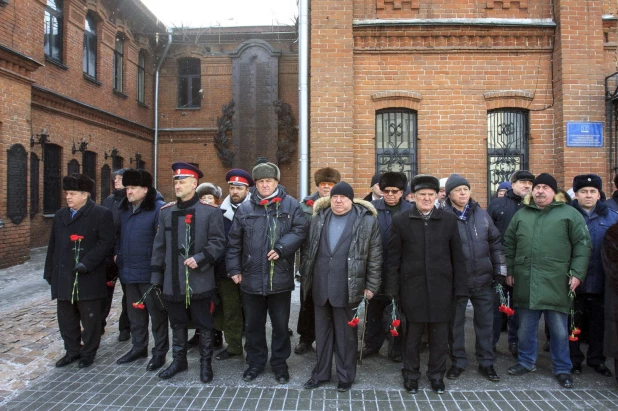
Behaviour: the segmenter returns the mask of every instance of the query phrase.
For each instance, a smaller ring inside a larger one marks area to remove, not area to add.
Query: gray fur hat
[[[215,198],[220,199],[222,195],[222,189],[219,187],[211,183],[207,182],[201,184],[197,187],[196,192],[199,198],[200,198],[205,195],[209,194],[214,196]]]
[[[257,182],[257,181],[261,179],[272,178],[278,181],[280,180],[280,171],[277,165],[269,162],[265,162],[267,163],[262,163],[258,164],[253,168],[252,172],[252,176],[253,180]]]

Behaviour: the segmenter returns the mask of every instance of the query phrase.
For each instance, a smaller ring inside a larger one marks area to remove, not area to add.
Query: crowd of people
[[[433,392],[445,392],[444,378],[455,380],[469,368],[464,329],[468,304],[473,306],[474,349],[480,375],[492,382],[501,381],[494,367],[496,347],[502,331],[508,330],[508,349],[517,361],[507,372],[516,377],[536,370],[537,332],[541,315],[545,318],[545,350],[550,352],[553,374],[562,387],[573,388],[572,374],[583,374],[583,362],[602,376],[613,376],[604,359],[614,358],[614,375],[618,375],[618,178],[614,194],[606,200],[601,177],[590,173],[574,177],[571,198],[550,174],[519,170],[500,186],[486,211],[472,197],[473,188],[466,177],[455,173],[444,179],[419,174],[409,182],[404,173],[387,172],[373,176],[370,193],[361,200],[336,169],[325,167],[314,172],[316,191],[299,202],[280,184],[281,172],[275,164],[261,159],[250,172],[234,168],[226,174],[228,196],[214,183],[198,183],[205,175],[192,164],[179,162],[172,164],[175,201],[166,203],[154,187],[152,176],[145,170],[121,169],[114,172],[114,192],[98,206],[90,197],[95,183],[82,173],[63,177],[67,205],[55,214],[43,276],[57,301],[58,323],[67,353],[55,364],[60,368],[77,361],[79,369],[93,365],[118,281],[123,291],[118,340],[131,340],[131,349],[116,361],[123,365],[149,356],[149,324],[154,342],[146,369],[166,380],[188,369],[187,350],[197,345],[200,359],[200,381],[207,383],[213,380],[212,358],[223,361],[238,357],[247,361],[242,380],[252,381],[265,371],[268,361],[276,383],[286,384],[290,378],[287,361],[292,352],[290,314],[295,275],[300,281],[299,341],[293,350],[298,356],[315,352],[316,364],[304,387],[312,390],[330,381],[334,356],[339,392],[349,391],[355,379],[358,360],[378,354],[386,341],[390,360],[402,363],[403,388],[412,394],[418,391],[421,372],[420,353],[426,339],[430,351],[426,371]],[[271,324],[270,356],[266,333],[267,316]],[[170,330],[172,359],[166,368]],[[588,343],[585,355],[581,341]],[[190,340],[189,329],[196,329]]]

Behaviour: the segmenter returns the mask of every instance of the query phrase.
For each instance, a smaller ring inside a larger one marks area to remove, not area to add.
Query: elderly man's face
[[[145,197],[148,191],[148,188],[139,186],[127,186],[126,188],[127,200],[131,203],[137,203],[142,201]]]
[[[245,185],[237,185],[229,184],[229,191],[230,199],[232,204],[237,204],[242,203],[245,199],[249,191],[249,187]]]
[[[463,209],[468,203],[470,199],[471,193],[470,189],[465,185],[461,185],[451,190],[449,194],[449,198],[451,202],[455,207],[459,209]]]
[[[174,179],[174,185],[176,197],[181,199],[182,201],[186,201],[190,199],[194,196],[197,185],[197,180],[192,177],[187,177],[183,179]]]
[[[335,195],[331,197],[331,208],[334,214],[339,215],[343,215],[350,211],[352,207],[353,203],[348,197],[341,195]]]
[[[271,178],[265,178],[256,181],[256,186],[260,197],[264,198],[268,197],[274,193],[278,185],[278,180]]]
[[[595,208],[597,203],[600,199],[600,192],[598,189],[591,187],[583,187],[576,192],[575,195],[576,198],[581,207],[589,211]]]
[[[446,197],[446,191],[444,187],[441,187],[438,193],[438,199],[441,203]]]
[[[375,197],[382,197],[383,195],[379,187],[379,183],[377,183],[371,187],[371,189]]]
[[[514,194],[520,197],[525,197],[531,191],[533,183],[530,181],[525,181],[519,180],[513,183],[512,182],[512,187]]]
[[[320,197],[328,197],[330,194],[331,189],[333,188],[335,184],[331,182],[321,182],[318,186],[318,193]]]
[[[533,190],[533,195],[535,204],[540,208],[543,208],[550,204],[554,200],[555,193],[551,187],[547,185],[543,184],[537,184]]]
[[[437,197],[437,192],[432,189],[420,189],[414,193],[414,197],[416,206],[422,213],[427,213],[433,209],[435,201]]]
[[[116,175],[114,178],[114,187],[117,191],[118,190],[125,188],[122,183],[123,176],[121,175]]]
[[[384,197],[383,197],[386,204],[390,206],[394,206],[398,204],[404,192],[396,187],[385,187],[385,190],[382,191]]]
[[[67,203],[68,207],[74,210],[79,210],[83,206],[84,206],[88,199],[88,192],[69,190],[65,192],[65,196]]]

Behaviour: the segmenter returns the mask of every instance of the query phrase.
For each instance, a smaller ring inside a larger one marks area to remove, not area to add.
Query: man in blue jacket
[[[576,327],[580,329],[586,329],[588,346],[587,359],[581,349],[579,341],[571,341],[569,345],[572,365],[572,373],[578,375],[582,373],[581,363],[586,359],[587,364],[600,374],[608,377],[612,375],[610,371],[605,365],[605,358],[603,354],[604,326],[604,299],[605,277],[601,255],[602,242],[606,232],[610,227],[618,222],[618,213],[608,207],[600,201],[600,194],[603,186],[601,177],[595,174],[577,175],[573,181],[573,188],[576,198],[572,204],[584,217],[590,234],[592,246],[592,252],[588,268],[588,273],[584,281],[578,289],[574,304],[575,312],[574,318]]]
[[[168,318],[158,290],[151,290],[144,299],[145,309],[134,306],[133,303],[139,302],[150,287],[152,248],[157,229],[160,208],[165,204],[162,197],[153,186],[152,176],[146,170],[125,170],[122,183],[126,190],[126,196],[119,205],[119,225],[115,250],[115,259],[118,266],[120,279],[126,287],[129,320],[131,329],[132,347],[130,351],[117,360],[117,364],[125,364],[148,356],[148,326],[149,316],[152,321],[152,329],[155,345],[152,351],[152,358],[147,367],[148,372],[162,367],[169,349],[168,332]]]

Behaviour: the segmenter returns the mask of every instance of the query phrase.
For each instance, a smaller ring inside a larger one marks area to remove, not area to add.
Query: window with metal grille
[[[63,0],[47,0],[47,4],[44,17],[44,51],[47,58],[54,60],[58,62],[62,62],[63,41]]]
[[[39,211],[39,201],[40,196],[39,191],[39,186],[40,178],[39,173],[40,161],[38,157],[35,153],[31,152],[30,155],[30,218],[34,217]]]
[[[123,157],[117,155],[112,158],[112,170],[115,171],[123,168],[124,161]]]
[[[143,50],[139,52],[138,60],[137,73],[137,101],[141,103],[145,103],[145,53]]]
[[[516,171],[528,169],[529,112],[525,110],[508,108],[488,111],[487,118],[488,133],[487,138],[487,173],[488,201],[496,197],[499,184],[510,179],[511,175]]]
[[[80,165],[78,161],[74,159],[73,159],[71,160],[70,160],[67,166],[67,175],[70,176],[74,174],[79,174],[80,172]]]
[[[97,75],[96,69],[97,49],[96,20],[92,14],[88,13],[85,20],[85,25],[83,47],[83,72],[87,75],[95,79]]]
[[[110,195],[111,191],[111,170],[108,164],[104,164],[101,169],[101,202]]]
[[[417,160],[417,112],[407,109],[385,109],[376,112],[375,130],[376,144],[376,173],[382,173],[387,171],[404,172],[410,181],[417,172],[418,165]]]
[[[91,178],[95,183],[93,190],[91,194],[92,199],[96,202],[96,163],[97,153],[90,151],[84,151],[82,158],[82,166],[83,174]]]
[[[117,35],[115,41],[114,58],[113,62],[114,82],[114,89],[119,92],[123,92],[123,79],[124,57],[124,39],[119,35]]]
[[[44,214],[54,214],[57,210],[61,208],[61,181],[62,177],[61,173],[61,158],[62,150],[60,146],[53,144],[46,144],[44,147],[44,181],[43,210]]]
[[[197,108],[201,107],[201,96],[200,92],[201,88],[201,62],[199,59],[191,58],[183,58],[178,61],[178,108]]]

